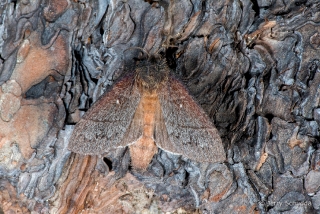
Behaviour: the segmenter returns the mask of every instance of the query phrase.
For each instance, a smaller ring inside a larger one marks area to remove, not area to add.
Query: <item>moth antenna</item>
[[[167,62],[166,58],[165,60],[164,58],[161,62],[160,66],[166,66]]]
[[[129,50],[137,49],[141,51],[145,54],[146,54],[148,59],[150,58],[150,54],[144,49],[140,47],[129,47],[131,48],[127,48],[127,49],[123,51],[125,52]]]
[[[161,56],[162,59],[162,55],[159,53],[164,52],[166,52],[164,51],[168,48],[166,46],[162,45],[162,47],[158,50],[156,54],[157,56]]]

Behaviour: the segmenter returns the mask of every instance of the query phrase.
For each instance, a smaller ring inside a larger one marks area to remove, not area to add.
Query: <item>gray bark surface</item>
[[[320,99],[320,4],[318,0],[271,1],[259,0],[200,1],[190,0],[173,1],[165,0],[154,1],[132,0],[125,1],[61,0],[8,1],[0,1],[0,196],[0,213],[160,213],[164,212],[181,213],[318,213],[320,209],[320,151],[319,147]],[[164,50],[169,65],[175,77],[181,81],[216,126],[227,155],[227,161],[220,163],[200,163],[159,149],[145,172],[138,172],[130,167],[130,155],[127,148],[113,149],[103,156],[85,156],[72,153],[67,149],[74,126],[97,99],[125,74],[132,72],[141,54],[137,47],[142,48],[151,55],[158,54],[160,50]]]

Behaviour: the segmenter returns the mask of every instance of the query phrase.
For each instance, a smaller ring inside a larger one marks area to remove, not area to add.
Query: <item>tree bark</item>
[[[0,213],[245,213],[317,213],[320,209],[320,161],[319,138],[320,109],[319,105],[320,61],[320,4],[317,0],[273,1],[256,0],[203,1],[135,0],[122,1],[62,0],[33,1],[24,0],[16,2],[4,1],[0,3],[0,179]],[[130,165],[130,155],[127,148],[114,149],[104,155],[88,156],[71,153],[67,148],[74,126],[97,99],[125,74],[133,71],[141,54],[140,48],[152,56],[162,51],[174,76],[179,79],[216,126],[222,139],[228,159],[222,163],[199,163],[178,155],[159,149],[145,172],[135,171]]]

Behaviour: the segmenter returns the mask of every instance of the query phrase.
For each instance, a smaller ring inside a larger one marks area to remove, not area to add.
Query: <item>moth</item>
[[[88,155],[97,155],[105,153],[113,148],[129,146],[131,160],[131,164],[134,169],[145,171],[153,157],[157,152],[159,148],[172,153],[184,156],[197,162],[223,162],[226,158],[221,139],[217,130],[206,114],[190,95],[182,83],[173,77],[170,73],[170,69],[165,60],[160,60],[155,57],[149,57],[147,60],[141,61],[136,70],[123,78],[119,81],[96,102],[76,125],[69,144],[69,148],[72,152]]]

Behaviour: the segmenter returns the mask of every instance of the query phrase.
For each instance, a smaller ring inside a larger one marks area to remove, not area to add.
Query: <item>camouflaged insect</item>
[[[170,75],[170,70],[167,65],[165,60],[160,60],[152,57],[147,60],[142,61],[136,70],[122,79],[114,85],[112,89],[104,94],[87,112],[81,120],[77,123],[71,138],[69,149],[74,152],[87,155],[95,155],[102,154],[113,148],[129,146],[130,150],[132,168],[140,170],[145,170],[151,161],[155,153],[157,153],[158,147],[168,152],[181,155],[198,162],[223,162],[226,158],[221,139],[217,130],[203,110],[198,105],[189,94],[185,88],[180,82]]]

